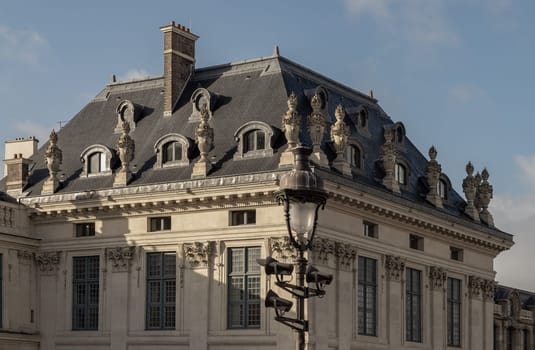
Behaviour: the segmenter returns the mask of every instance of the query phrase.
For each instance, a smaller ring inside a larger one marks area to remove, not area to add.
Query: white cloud
[[[535,280],[530,273],[529,267],[535,266],[535,254],[533,254],[535,243],[535,155],[530,156],[515,156],[514,159],[521,172],[523,179],[532,187],[528,187],[526,192],[519,196],[507,195],[496,195],[491,204],[490,211],[493,213],[496,225],[503,230],[514,235],[515,244],[510,250],[500,254],[495,263],[495,268],[497,272],[497,279],[500,283],[517,288],[535,291]]]
[[[49,135],[53,127],[45,126],[39,124],[33,121],[28,120],[19,121],[13,122],[13,128],[20,133],[19,137],[24,137],[35,136],[39,141],[40,146],[47,141],[48,141]],[[58,127],[55,128],[58,129]]]
[[[150,75],[149,73],[142,69],[130,69],[123,75],[119,77],[119,80],[127,81],[128,80],[143,79],[149,77]]]
[[[455,102],[464,104],[473,102],[478,99],[485,97],[487,95],[486,91],[479,87],[474,85],[468,84],[459,84],[449,88],[448,95],[449,99]]]
[[[350,14],[356,17],[370,16],[374,20],[384,29],[388,31],[390,36],[403,39],[412,44],[418,45],[429,46],[439,45],[456,47],[460,42],[460,37],[450,26],[447,19],[447,14],[442,1],[438,0],[344,0],[344,3]]]
[[[39,33],[28,30],[22,30],[10,28],[9,26],[0,24],[0,61],[16,61],[34,65],[39,63],[39,59],[42,55],[43,50],[48,47],[48,41]]]

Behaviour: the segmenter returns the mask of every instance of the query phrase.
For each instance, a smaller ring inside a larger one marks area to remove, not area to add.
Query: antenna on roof
[[[64,126],[62,125],[68,122],[68,120],[64,120],[62,121],[58,121],[57,124],[59,124],[59,129],[60,129]]]

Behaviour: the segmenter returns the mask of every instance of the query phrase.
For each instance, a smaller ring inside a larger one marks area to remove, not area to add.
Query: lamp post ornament
[[[322,273],[315,267],[309,266],[304,254],[307,250],[311,251],[316,228],[319,208],[323,209],[327,199],[328,194],[324,191],[322,179],[313,172],[309,165],[309,157],[312,152],[310,148],[299,144],[293,150],[295,158],[295,168],[282,175],[280,181],[280,189],[275,195],[278,202],[283,205],[288,233],[290,242],[296,249],[298,253],[295,263],[297,284],[292,284],[284,280],[284,276],[291,276],[295,265],[281,263],[269,256],[265,259],[258,259],[258,263],[264,267],[266,274],[276,276],[275,284],[279,287],[292,294],[297,301],[295,319],[283,315],[293,307],[293,302],[280,297],[270,289],[266,295],[265,306],[274,308],[276,315],[275,320],[295,329],[298,333],[297,350],[305,350],[305,332],[309,332],[309,324],[305,317],[304,303],[306,298],[325,295],[324,287],[332,282],[333,275]]]

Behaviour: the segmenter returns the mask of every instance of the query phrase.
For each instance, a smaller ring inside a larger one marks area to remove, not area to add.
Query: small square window
[[[149,218],[149,232],[155,232],[159,231],[170,230],[171,228],[171,218],[170,216],[167,216],[163,217],[155,217]]]
[[[422,250],[423,252],[424,248],[424,238],[420,236],[412,234],[410,234],[409,239],[409,244],[411,249]]]
[[[255,224],[256,222],[256,210],[240,210],[238,211],[231,211],[230,214],[230,225],[233,226],[244,225]]]
[[[367,221],[363,221],[363,230],[364,236],[374,238],[378,238],[378,225]]]
[[[463,249],[458,248],[454,247],[450,247],[450,257],[452,260],[463,261]]]
[[[95,236],[95,223],[76,223],[75,226],[75,236],[78,237],[82,237]]]

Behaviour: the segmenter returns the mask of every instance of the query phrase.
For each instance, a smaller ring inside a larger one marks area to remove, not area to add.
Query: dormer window
[[[354,144],[350,144],[347,148],[346,150],[347,156],[347,160],[352,167],[360,169],[362,164],[362,154],[361,150],[358,146]]]
[[[271,141],[274,133],[272,128],[266,123],[258,121],[251,121],[241,126],[234,134],[235,139],[238,143],[238,148],[233,160],[237,160],[247,158],[256,158],[267,157],[273,155],[273,150],[271,145]]]
[[[363,129],[366,129],[368,125],[368,113],[366,109],[364,108],[363,107],[359,113],[358,119],[359,127]]]
[[[405,166],[399,163],[396,163],[395,168],[395,178],[398,183],[402,185],[406,185],[407,183],[407,171]]]
[[[405,136],[405,128],[403,124],[404,123],[398,122],[394,125],[394,139],[395,143],[402,145],[404,144]]]
[[[154,147],[157,155],[157,159],[155,165],[156,168],[161,168],[175,166],[186,166],[189,164],[188,151],[190,144],[189,140],[185,137],[179,134],[169,134],[160,138],[156,143]]]
[[[441,179],[440,179],[437,184],[437,192],[441,199],[447,199],[447,185],[445,181]]]
[[[82,153],[80,157],[81,161],[83,164],[83,170],[81,176],[108,175],[112,173],[111,168],[113,157],[111,150],[107,147],[103,145],[93,145],[86,148]]]

